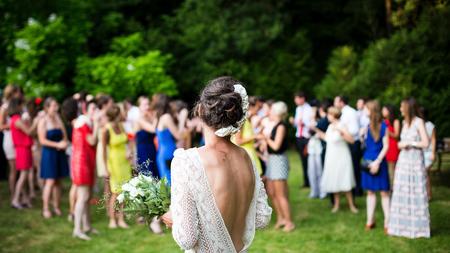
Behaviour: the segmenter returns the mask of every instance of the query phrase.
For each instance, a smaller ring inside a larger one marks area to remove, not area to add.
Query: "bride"
[[[248,107],[248,99],[245,89],[239,82],[230,77],[219,77],[209,82],[202,92],[199,100],[194,110],[195,114],[202,120],[204,127],[205,146],[186,150],[178,149],[175,153],[171,166],[172,180],[172,186],[171,207],[169,212],[162,216],[164,223],[173,229],[172,233],[175,240],[180,247],[186,251],[193,252],[246,252],[252,242],[256,229],[265,227],[269,223],[272,211],[267,202],[267,196],[262,182],[256,169],[245,150],[233,144],[230,140],[230,135],[237,133],[245,120]]]

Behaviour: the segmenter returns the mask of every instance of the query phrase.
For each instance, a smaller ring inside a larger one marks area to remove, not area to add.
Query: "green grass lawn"
[[[356,198],[360,213],[356,215],[350,213],[344,200],[341,210],[338,214],[331,214],[329,200],[308,200],[308,190],[298,188],[301,184],[300,162],[296,154],[291,151],[290,158],[292,168],[289,180],[290,188],[290,200],[293,215],[297,228],[293,233],[285,233],[273,229],[273,222],[267,229],[257,232],[255,239],[250,251],[255,252],[450,252],[450,172],[448,168],[440,175],[433,175],[433,200],[430,204],[432,239],[422,239],[412,240],[385,236],[381,226],[370,232],[364,232],[365,216],[365,197]],[[34,209],[21,211],[16,211],[9,207],[7,199],[7,182],[0,182],[0,252],[56,252],[60,253],[67,252],[181,252],[168,231],[163,236],[151,234],[145,226],[135,224],[131,221],[132,227],[128,230],[109,230],[106,226],[108,222],[105,211],[93,206],[93,225],[102,233],[88,242],[78,240],[71,237],[72,225],[66,221],[66,216],[45,221],[40,214],[40,204],[36,200]],[[66,181],[63,210],[67,215],[68,182]],[[381,206],[377,206],[377,224],[383,224]]]

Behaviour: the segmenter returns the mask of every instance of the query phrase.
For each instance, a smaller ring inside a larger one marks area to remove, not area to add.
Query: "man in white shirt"
[[[309,187],[309,181],[307,175],[308,154],[306,149],[309,139],[311,135],[309,126],[311,125],[312,115],[312,110],[310,105],[306,101],[306,95],[302,92],[297,92],[294,98],[294,101],[296,105],[295,118],[290,117],[290,122],[296,129],[296,144],[298,152],[299,152],[302,164],[304,183],[303,187]]]
[[[370,122],[369,118],[364,111],[364,108],[366,100],[363,98],[359,98],[357,101],[356,105],[358,120],[360,127],[360,136],[362,136],[361,131],[362,133],[362,129],[366,129],[368,126]]]
[[[357,111],[353,108],[348,105],[348,99],[344,96],[336,96],[334,100],[334,106],[340,109],[342,114],[340,120],[340,121],[347,129],[354,139],[354,143],[349,145],[351,153],[354,172],[356,182],[356,186],[354,190],[354,196],[362,196],[361,180],[360,163],[362,155],[361,152],[361,144],[359,136],[360,129],[360,125]]]

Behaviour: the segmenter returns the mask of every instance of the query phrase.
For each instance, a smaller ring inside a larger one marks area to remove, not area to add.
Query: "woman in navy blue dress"
[[[39,141],[42,146],[41,169],[41,178],[44,179],[43,200],[43,216],[46,218],[50,218],[53,214],[50,212],[49,203],[53,193],[53,210],[57,217],[61,215],[60,205],[61,193],[61,179],[69,175],[68,159],[65,150],[68,145],[68,141],[67,134],[62,121],[58,113],[59,106],[56,100],[52,98],[47,98],[44,103],[44,107],[46,114],[39,123],[38,128],[38,135]]]
[[[385,158],[388,148],[389,142],[388,138],[387,127],[382,120],[381,111],[378,101],[370,101],[366,104],[364,112],[369,116],[370,121],[365,138],[365,144],[366,148],[363,157],[363,161],[368,165],[369,171],[363,170],[361,177],[362,184],[362,188],[367,191],[367,217],[366,230],[372,230],[375,226],[375,219],[374,215],[376,206],[376,192],[380,192],[381,198],[381,202],[384,215],[384,227],[386,233],[386,229],[389,216],[389,204],[390,200],[389,191],[390,190],[388,168]]]
[[[156,121],[150,109],[150,102],[149,98],[145,97],[140,97],[138,100],[138,104],[140,111],[140,117],[136,122],[135,128],[136,132],[135,136],[137,153],[137,167],[138,172],[146,175],[150,175],[158,179],[159,175],[157,168],[156,159],[155,135],[156,125]]]

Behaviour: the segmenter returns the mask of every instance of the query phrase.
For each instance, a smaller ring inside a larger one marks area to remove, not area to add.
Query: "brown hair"
[[[412,121],[417,115],[417,104],[415,99],[413,98],[409,98],[407,99],[403,99],[401,103],[405,105],[406,105],[406,110],[404,113],[404,120],[410,125]]]
[[[367,102],[365,106],[366,106],[370,113],[369,117],[370,121],[369,127],[370,129],[371,134],[373,138],[376,142],[380,139],[382,118],[379,102],[375,100],[372,100]]]
[[[332,106],[333,107],[329,107],[327,111],[327,113],[333,116],[334,118],[339,119],[340,119],[342,112],[341,114],[341,110],[336,107]]]
[[[108,121],[112,122],[116,120],[119,116],[120,118],[121,111],[120,107],[116,104],[114,104],[106,111],[106,115],[108,119]]]
[[[14,98],[9,101],[9,102],[7,110],[9,116],[18,115],[16,114],[21,115],[23,110],[23,102],[22,100],[17,98]]]
[[[47,97],[44,102],[44,110],[47,111],[50,106],[52,102],[57,102],[55,98],[51,97]]]
[[[156,113],[157,118],[159,118],[163,115],[167,113],[171,114],[170,105],[170,99],[167,95],[160,93],[156,94],[152,97],[152,103],[151,107]]]
[[[200,117],[205,124],[214,129],[218,129],[232,125],[232,126],[237,127],[237,122],[243,117],[242,100],[241,96],[234,91],[234,85],[241,83],[228,75],[223,77],[219,77],[208,82],[207,86],[201,91],[200,99],[197,103],[194,111],[194,115]]]
[[[9,100],[13,97],[14,93],[15,93],[21,90],[20,89],[18,86],[9,84],[6,86],[5,87],[3,93],[3,98],[8,101]]]
[[[105,105],[109,103],[110,99],[111,101],[112,99],[113,98],[108,95],[101,95],[96,99],[97,101],[97,105],[99,109],[102,109]]]

